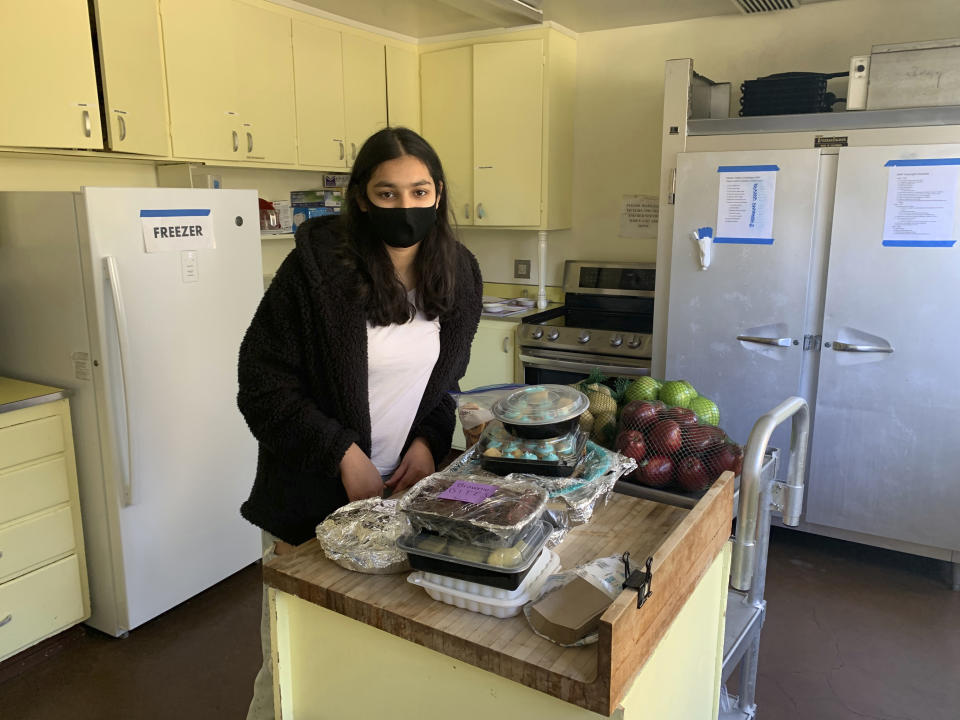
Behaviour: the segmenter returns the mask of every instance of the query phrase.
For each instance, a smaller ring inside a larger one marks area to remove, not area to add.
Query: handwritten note
[[[458,480],[437,497],[441,499],[448,499],[460,501],[468,503],[479,503],[494,494],[498,490],[497,486]]]

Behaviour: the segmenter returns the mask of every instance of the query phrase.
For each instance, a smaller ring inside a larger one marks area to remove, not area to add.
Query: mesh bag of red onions
[[[687,492],[700,492],[705,490],[726,470],[739,474],[742,466],[743,449],[729,439],[723,430],[711,425],[701,424],[693,411],[682,407],[671,407],[661,401],[641,400],[627,403],[621,410],[615,447],[621,453],[637,460],[639,466],[626,480],[656,488],[674,487]]]

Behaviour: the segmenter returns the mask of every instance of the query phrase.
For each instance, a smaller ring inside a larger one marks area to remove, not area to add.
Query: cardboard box
[[[612,603],[611,597],[583,578],[578,576],[568,584],[546,595],[530,607],[529,621],[537,632],[560,644],[569,645],[597,630],[601,616]]]

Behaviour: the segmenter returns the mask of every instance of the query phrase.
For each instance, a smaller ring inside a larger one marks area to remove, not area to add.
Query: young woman
[[[451,446],[455,406],[447,391],[455,388],[465,371],[481,311],[482,283],[476,259],[455,240],[449,223],[443,171],[436,153],[424,139],[406,128],[387,128],[370,137],[356,156],[341,217],[306,221],[296,232],[296,244],[268,288],[240,347],[238,405],[259,444],[258,468],[251,493],[240,513],[264,531],[265,558],[310,539],[325,516],[348,501],[402,491],[432,472]],[[249,718],[274,716],[268,626],[264,647],[264,665],[258,675]]]

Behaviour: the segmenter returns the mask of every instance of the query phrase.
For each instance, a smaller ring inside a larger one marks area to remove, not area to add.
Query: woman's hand
[[[418,437],[411,444],[393,475],[385,484],[394,494],[401,492],[436,470],[432,454],[425,440]]]
[[[340,462],[341,479],[350,501],[375,497],[381,497],[383,493],[383,481],[378,471],[370,459],[356,444],[352,443]]]

